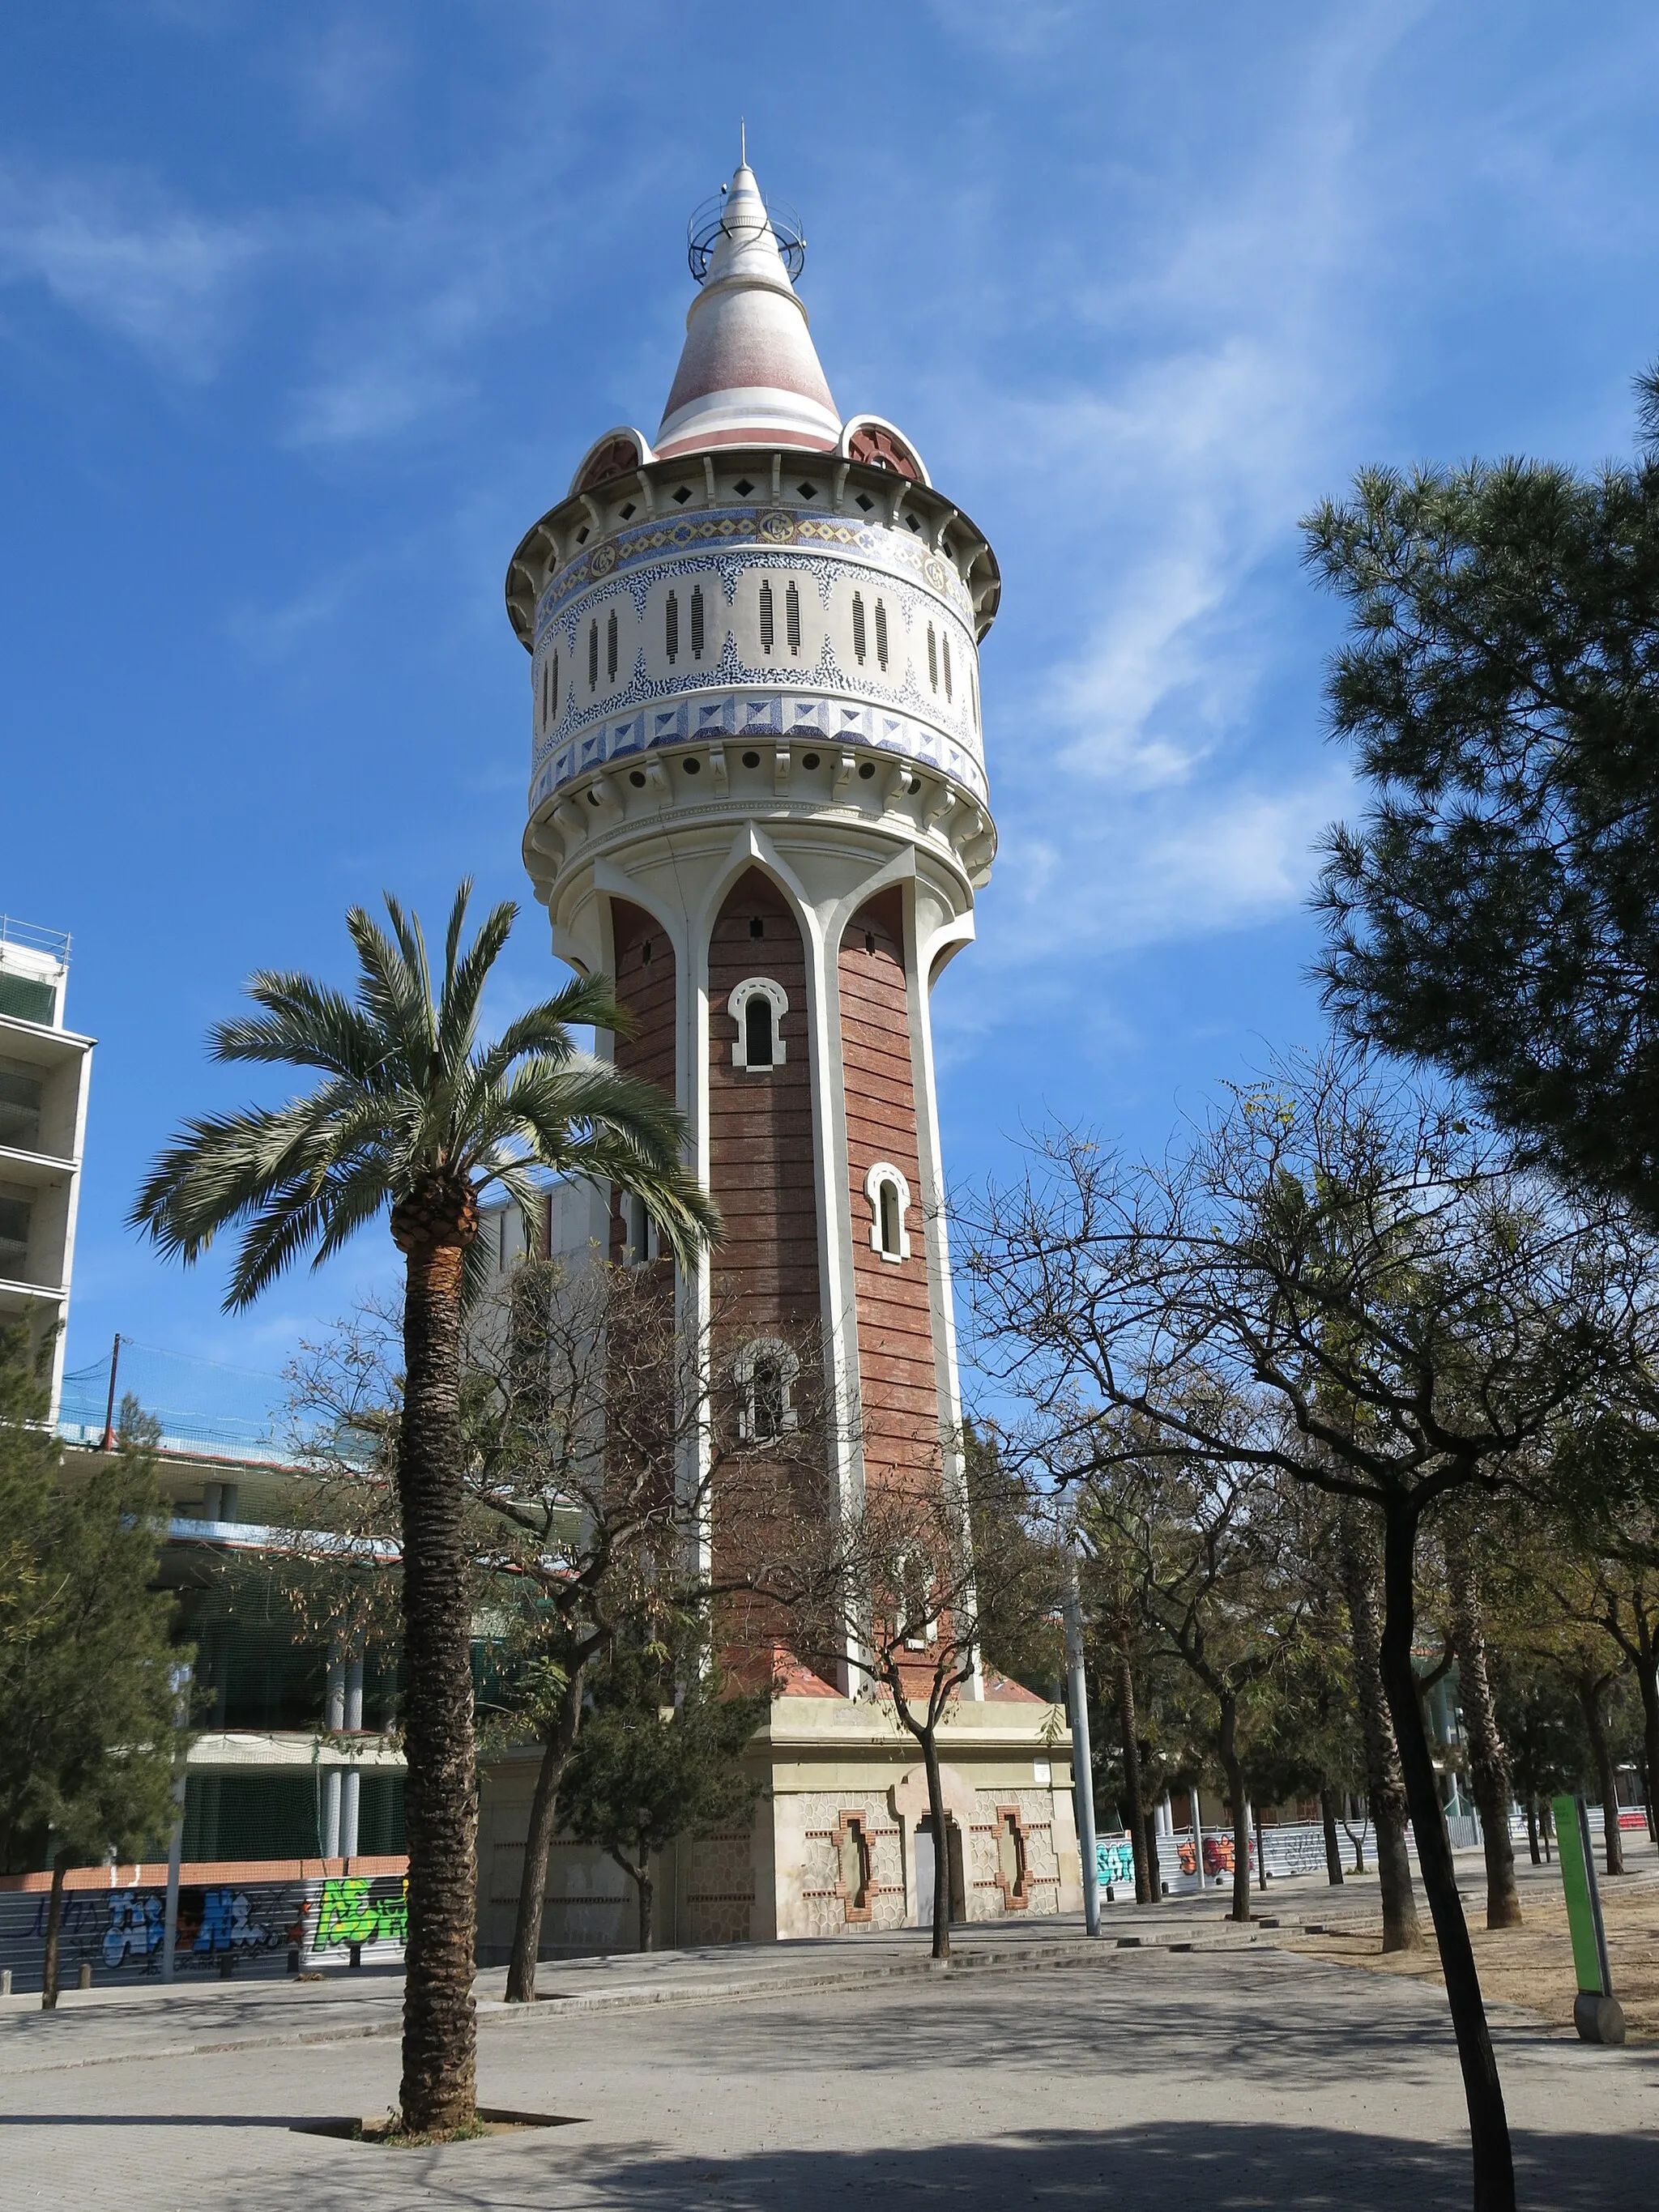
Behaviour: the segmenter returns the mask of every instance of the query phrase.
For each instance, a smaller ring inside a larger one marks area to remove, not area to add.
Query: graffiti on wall
[[[1125,1885],[1133,1887],[1134,1877],[1133,1849],[1129,1838],[1125,1838],[1097,1839],[1097,1882],[1103,1887]]]
[[[182,1886],[179,1892],[175,1972],[218,1970],[226,1960],[283,1972],[295,1951],[307,1966],[344,1956],[355,1948],[374,1962],[399,1958],[407,1937],[407,1876],[325,1876],[319,1875],[288,1882]],[[159,1975],[164,1943],[165,1891],[158,1887],[111,1891],[75,1890],[64,1897],[60,1941],[68,1962],[90,1962],[100,1976]],[[0,1959],[25,1983],[39,1984],[50,1898],[46,1892],[0,1893]]]

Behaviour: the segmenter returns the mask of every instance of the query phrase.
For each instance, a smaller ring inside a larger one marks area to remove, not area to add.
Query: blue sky
[[[1593,465],[1632,446],[1631,375],[1659,350],[1659,145],[1651,125],[1659,18],[1644,5],[1071,5],[1063,1],[606,7],[486,0],[254,9],[227,0],[91,0],[77,9],[11,9],[0,34],[0,474],[5,517],[0,909],[75,934],[70,1019],[98,1036],[70,1364],[99,1358],[114,1331],[264,1370],[394,1267],[381,1238],[235,1322],[219,1316],[222,1267],[164,1267],[122,1224],[143,1166],[182,1114],[248,1094],[246,1079],[206,1067],[200,1038],[257,963],[347,974],[342,911],[390,886],[434,916],[464,872],[526,909],[501,973],[497,1013],[545,988],[550,960],[517,859],[529,739],[526,664],[501,610],[505,560],[594,434],[618,419],[655,427],[688,303],[684,217],[732,167],[739,113],[763,186],[799,210],[810,242],[803,292],[836,401],[895,418],[999,550],[1005,600],[983,657],[984,715],[1002,848],[973,948],[936,998],[946,1146],[959,1177],[1008,1165],[1021,1127],[1055,1113],[1154,1147],[1220,1078],[1320,1029],[1306,969],[1310,841],[1349,802],[1342,762],[1322,738],[1320,672],[1338,623],[1299,570],[1297,516],[1361,464],[1523,451]]]

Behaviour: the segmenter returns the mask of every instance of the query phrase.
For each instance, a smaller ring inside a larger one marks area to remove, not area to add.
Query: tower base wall
[[[826,1695],[778,1697],[747,1754],[763,1789],[750,1826],[703,1838],[681,1838],[657,1862],[654,1948],[673,1948],[860,1935],[927,1923],[934,1856],[917,1745],[886,1710]],[[1023,1697],[961,1702],[939,1733],[951,1856],[954,1923],[1042,1917],[1081,1910],[1081,1873],[1072,1797],[1071,1741],[1059,1708]],[[491,1761],[481,1778],[477,1957],[482,1966],[505,1965],[510,1951],[538,1751],[527,1746]],[[603,1851],[560,1835],[550,1856],[540,1955],[544,1960],[635,1948],[637,1923],[632,1887]],[[844,1838],[854,1822],[866,1839],[867,1874],[861,1891],[848,1893]]]

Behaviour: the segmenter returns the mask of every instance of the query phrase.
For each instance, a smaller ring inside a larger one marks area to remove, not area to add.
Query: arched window
[[[799,655],[801,645],[801,623],[799,592],[797,583],[791,580],[786,589],[786,634],[791,655]]]
[[[775,639],[775,621],[773,592],[769,580],[763,579],[759,589],[759,616],[760,635],[763,651],[769,655],[773,652]]]
[[[775,1339],[757,1338],[744,1346],[732,1362],[732,1378],[738,1392],[738,1425],[739,1441],[762,1444],[799,1431],[799,1413],[793,1401],[793,1389],[799,1374],[799,1358],[788,1346]]]
[[[591,622],[588,645],[588,675],[591,692],[597,689],[599,669],[599,627],[596,618]]]
[[[885,672],[889,664],[889,645],[887,617],[884,600],[878,598],[875,607],[875,629],[877,656],[880,667]]]
[[[895,1563],[896,1593],[900,1618],[896,1625],[901,1638],[908,1650],[919,1650],[939,1640],[939,1610],[933,1601],[927,1560],[920,1552],[911,1551],[902,1553]]]
[[[939,673],[936,635],[933,623],[929,623],[927,627],[927,656],[930,686],[935,692],[939,687]]]
[[[872,1212],[870,1246],[882,1259],[896,1264],[910,1257],[912,1249],[905,1217],[912,1200],[908,1184],[900,1170],[890,1163],[881,1160],[871,1167],[864,1185]]]
[[[609,679],[614,680],[617,672],[618,659],[618,617],[616,611],[612,609],[608,616],[607,629],[607,675]]]
[[[732,1046],[732,1066],[756,1072],[767,1072],[786,1061],[786,1047],[781,1035],[781,1020],[789,1007],[784,988],[771,978],[752,977],[741,982],[727,995],[726,1010],[737,1024],[738,1034]]]
[[[641,1194],[631,1193],[623,1195],[622,1208],[623,1228],[623,1264],[631,1267],[647,1266],[661,1255],[661,1235]]]
[[[861,594],[855,590],[852,603],[852,629],[854,656],[861,666],[866,659],[866,635],[865,607]]]
[[[694,659],[702,659],[704,651],[705,639],[703,593],[701,585],[695,585],[692,590],[690,600],[690,629],[691,647]]]
[[[665,610],[665,637],[666,658],[671,666],[676,662],[679,648],[679,611],[677,592],[672,589],[667,593]]]

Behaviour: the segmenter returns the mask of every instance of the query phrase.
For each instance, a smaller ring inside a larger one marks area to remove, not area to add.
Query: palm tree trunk
[[[1367,1794],[1374,1829],[1382,1914],[1384,1953],[1419,1948],[1422,1942],[1406,1846],[1407,1802],[1399,1751],[1382,1672],[1380,1634],[1372,1550],[1368,1531],[1358,1525],[1357,1509],[1350,1508],[1342,1516],[1340,1558],[1355,1664],[1355,1687],[1367,1773]]]
[[[71,1854],[67,1847],[54,1854],[46,1936],[41,2005],[43,2009],[55,2009],[58,2002],[60,1972],[60,1939],[65,1876]]]
[[[1602,1702],[1607,1680],[1586,1669],[1573,1678],[1591,1750],[1603,1810],[1606,1871],[1609,1876],[1623,1875],[1625,1869],[1617,1795],[1616,1774],[1607,1736]]]
[[[574,1745],[580,1722],[584,1668],[574,1668],[552,1729],[545,1742],[531,1811],[506,1992],[507,2002],[533,2002],[545,1897],[548,1860],[556,1826],[558,1784]]]
[[[1156,1869],[1147,1864],[1145,1809],[1141,1785],[1133,1683],[1127,1650],[1121,1646],[1116,1654],[1115,1687],[1133,1864],[1136,1902],[1142,1905],[1157,1899]]]
[[[1487,1927],[1493,1929],[1521,1926],[1522,1917],[1516,1888],[1510,1822],[1512,1783],[1491,1686],[1480,1592],[1471,1553],[1462,1541],[1449,1538],[1445,1546],[1453,1644],[1458,1657],[1464,1723],[1468,1741],[1471,1788],[1481,1820],[1487,1881]]]
[[[408,1250],[404,1332],[405,1378],[398,1470],[403,1541],[404,1722],[408,1764],[404,1797],[410,1867],[401,2101],[404,2124],[412,2132],[446,2135],[474,2124],[476,2094],[476,2023],[471,1987],[475,1969],[477,1891],[477,1803],[469,1564],[462,1523],[462,1444],[459,1396],[460,1291],[464,1255],[459,1245],[421,1243]]]
[[[1454,1865],[1412,1660],[1414,1626],[1417,1516],[1403,1500],[1389,1510],[1385,1521],[1385,1606],[1380,1656],[1425,1893],[1429,1903],[1460,2060],[1471,2134],[1474,2170],[1474,2212],[1516,2212],[1512,2154],[1504,2105],[1470,1938],[1458,1897]]]

